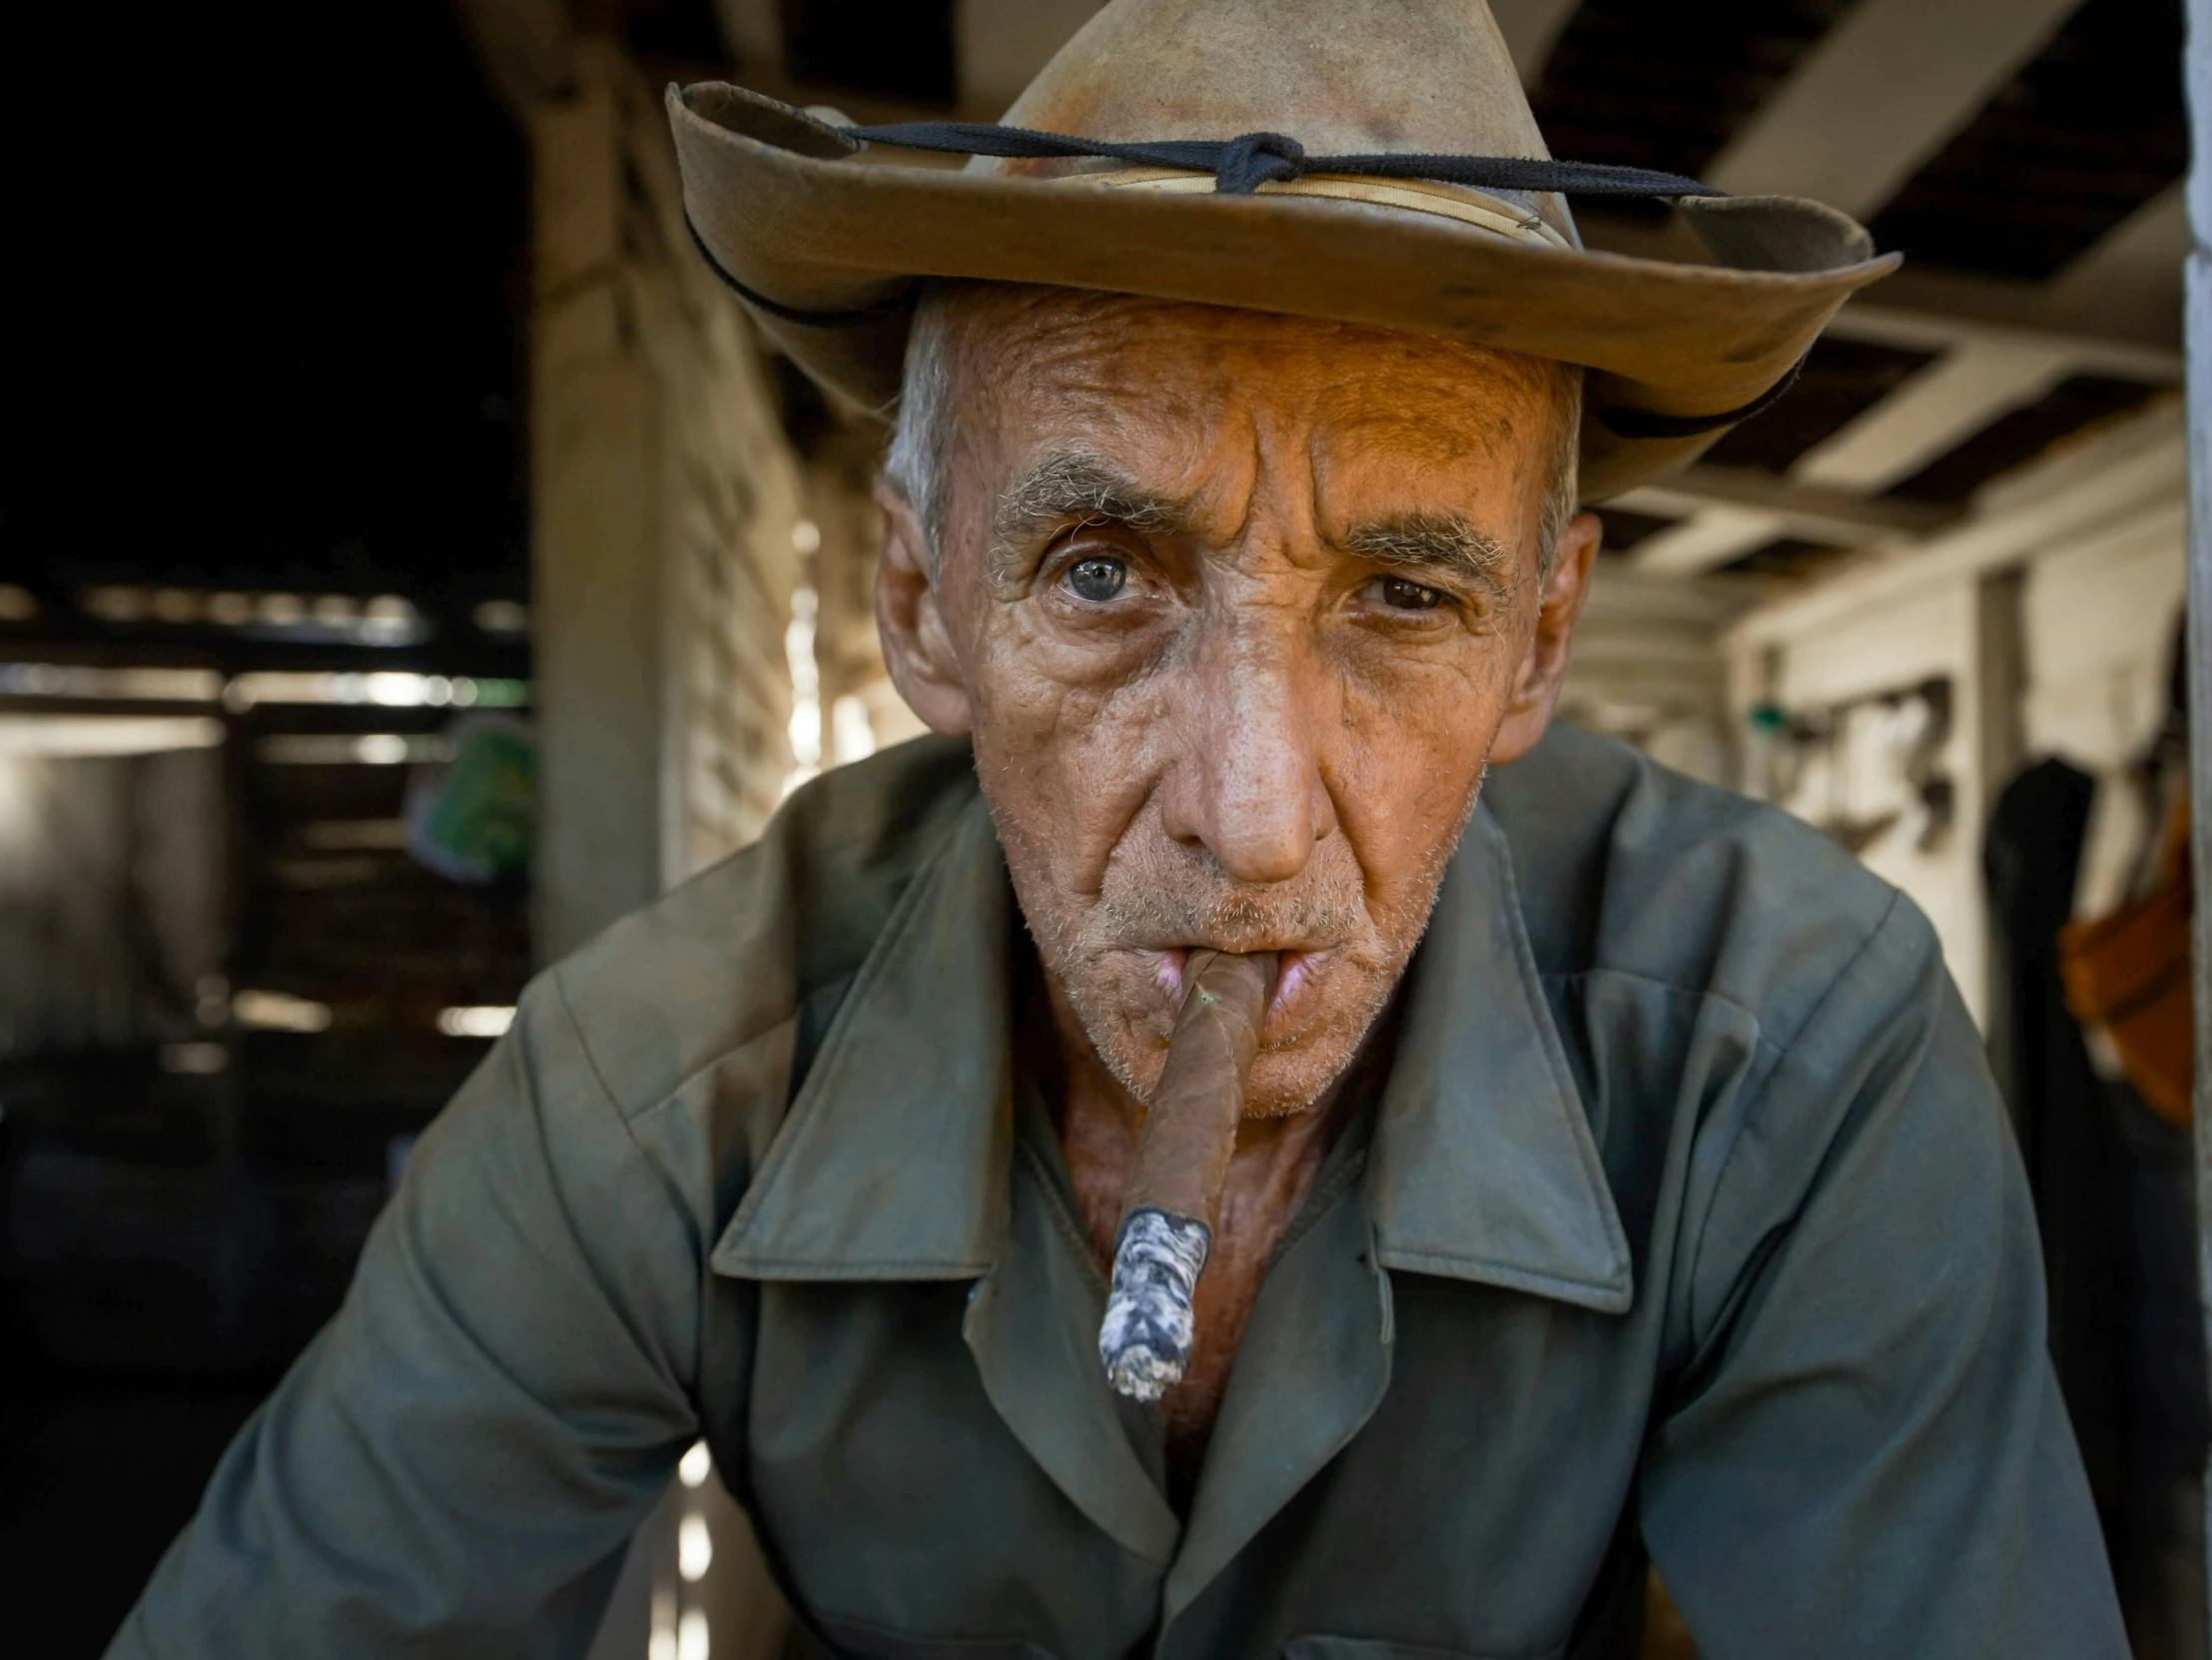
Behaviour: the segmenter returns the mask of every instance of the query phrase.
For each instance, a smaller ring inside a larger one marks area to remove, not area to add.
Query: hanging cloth
[[[2101,1028],[2109,1038],[2129,1082],[2161,1117],[2182,1128],[2190,1123],[2193,1080],[2193,1032],[2191,950],[2193,891],[2189,863],[2189,818],[2185,797],[2177,797],[2161,835],[2149,889],[2105,916],[2065,927],[2059,935],[2059,962],[2068,1008],[2084,1025]]]

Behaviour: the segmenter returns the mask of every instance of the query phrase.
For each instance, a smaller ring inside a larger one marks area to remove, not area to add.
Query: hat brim
[[[1591,372],[1582,439],[1583,496],[1594,501],[1649,481],[1691,460],[1788,377],[1843,300],[1897,266],[1897,256],[1872,257],[1868,235],[1844,214],[1799,198],[1734,198],[1682,205],[1720,264],[1674,263],[1514,242],[1444,218],[1319,198],[1157,193],[865,161],[845,136],[785,104],[722,83],[667,91],[688,216],[705,253],[744,293],[764,331],[814,378],[858,408],[882,414],[896,403],[917,280],[943,278],[1063,286],[1369,325],[1583,365]]]

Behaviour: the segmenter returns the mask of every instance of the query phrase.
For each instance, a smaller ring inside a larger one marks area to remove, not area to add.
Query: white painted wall
[[[1812,604],[1802,597],[1751,615],[1731,639],[1731,701],[1741,719],[1758,693],[1760,653],[1780,651],[1779,699],[1790,710],[1824,706],[1939,673],[1951,677],[1956,705],[1945,765],[1958,793],[1955,830],[1943,849],[1921,854],[1901,834],[1884,837],[1862,855],[1870,868],[1912,897],[1932,921],[1968,1007],[1981,1019],[1990,969],[1980,847],[1987,811],[1979,737],[1976,587],[1985,570],[1970,564],[1920,582],[1866,583],[1858,604]],[[2024,687],[2020,712],[2026,758],[2055,754],[2108,780],[2137,757],[2163,717],[2172,635],[2183,602],[2184,552],[2177,510],[2131,512],[2110,530],[2074,535],[2025,554],[2021,606]],[[2136,839],[2128,821],[2105,822],[2102,811],[2089,858],[2124,861]],[[2084,892],[2106,890],[2091,875]]]
[[[1972,578],[1960,576],[1921,588],[1906,600],[1872,607],[1826,621],[1784,645],[1779,693],[1784,706],[1792,710],[1833,705],[1942,675],[1952,681],[1952,721],[1941,762],[1957,793],[1954,823],[1940,847],[1919,851],[1911,817],[1862,851],[1867,866],[1910,896],[1928,916],[1943,944],[1946,961],[1977,1021],[1982,1015],[1987,979],[1987,927],[1979,871],[1979,836],[1983,814],[1975,749],[1975,586]]]
[[[2023,592],[2026,692],[2022,704],[2027,754],[2057,755],[2097,777],[2099,785],[2075,896],[2077,916],[2101,915],[2122,901],[2145,844],[2156,834],[2155,812],[2127,775],[2165,719],[2174,632],[2184,603],[2185,549],[2178,524],[2171,523],[2094,546],[2050,555],[2029,568]]]
[[[2027,753],[2057,754],[2092,772],[2106,772],[2132,759],[2158,727],[2166,705],[2171,638],[2182,609],[2185,571],[2183,544],[2178,534],[2157,529],[2121,545],[2052,552],[2029,567],[2023,595],[2027,690],[2023,711]]]

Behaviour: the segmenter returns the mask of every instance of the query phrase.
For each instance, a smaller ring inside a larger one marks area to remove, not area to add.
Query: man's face
[[[1595,520],[1577,519],[1549,582],[1539,579],[1539,516],[1561,416],[1557,379],[1534,362],[1414,337],[1247,313],[1047,290],[980,290],[959,296],[950,346],[956,425],[939,567],[930,580],[911,508],[887,493],[891,530],[878,602],[894,678],[933,727],[972,734],[979,775],[1046,970],[1106,1066],[1139,1098],[1156,1082],[1192,947],[1284,954],[1248,1098],[1251,1115],[1290,1113],[1313,1103],[1349,1063],[1416,946],[1488,760],[1522,752],[1542,733],[1595,539]]]

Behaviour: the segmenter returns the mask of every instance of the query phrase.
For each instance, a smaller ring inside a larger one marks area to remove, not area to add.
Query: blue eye
[[[1401,578],[1387,577],[1382,579],[1381,596],[1384,604],[1395,609],[1419,611],[1432,610],[1442,603],[1444,597],[1440,591]]]
[[[1079,598],[1096,603],[1110,601],[1119,595],[1126,583],[1127,567],[1120,559],[1095,556],[1078,561],[1068,572],[1067,580],[1071,589]]]

